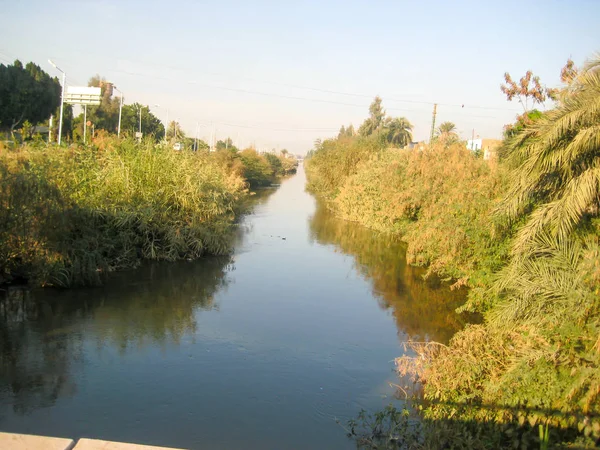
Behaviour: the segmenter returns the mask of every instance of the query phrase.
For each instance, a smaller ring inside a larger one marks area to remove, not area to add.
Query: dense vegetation
[[[509,127],[497,161],[485,161],[439,134],[423,151],[394,148],[376,132],[340,137],[319,143],[307,164],[310,190],[323,197],[340,216],[382,230],[398,233],[408,244],[408,260],[471,288],[467,303],[460,309],[481,312],[486,320],[457,333],[449,344],[412,343],[417,358],[405,357],[398,360],[400,374],[414,376],[424,386],[419,407],[428,439],[418,430],[404,441],[397,439],[399,430],[416,430],[406,426],[406,416],[390,410],[369,422],[380,428],[389,418],[398,430],[376,442],[399,448],[518,448],[558,446],[561,441],[576,446],[594,446],[600,439],[600,101],[600,61],[595,60],[578,73],[570,66],[563,70],[564,89],[546,92],[555,99],[555,108],[543,113],[527,110],[514,126]],[[539,102],[545,98],[536,79],[529,74],[520,83],[502,87],[507,95],[523,95]],[[372,436],[359,442],[374,446]]]
[[[108,271],[137,266],[142,259],[161,260],[191,259],[207,254],[221,254],[228,251],[233,224],[252,188],[271,185],[279,177],[295,172],[297,161],[283,150],[278,154],[259,155],[254,149],[238,150],[229,139],[217,142],[213,154],[205,142],[187,137],[176,120],[164,125],[146,106],[136,103],[127,105],[115,85],[98,75],[89,79],[88,86],[100,87],[101,96],[100,105],[87,107],[87,127],[84,128],[84,112],[74,118],[71,106],[65,104],[62,131],[65,142],[79,142],[71,147],[53,147],[44,142],[56,140],[58,120],[51,127],[50,114],[57,116],[60,104],[61,84],[35,64],[16,61],[11,65],[0,64],[0,135],[4,134],[6,140],[0,143],[0,284],[14,280],[27,281],[34,285],[64,286],[97,284]],[[133,139],[138,131],[142,132],[144,139]],[[80,145],[86,141],[92,145]]]
[[[13,65],[0,64],[0,129],[6,129],[12,133],[15,128],[25,123],[31,125],[46,120],[60,105],[61,86],[56,78],[52,78],[37,65],[31,62],[24,66],[18,59]]]
[[[99,284],[108,271],[138,266],[140,260],[172,260],[197,258],[206,254],[222,254],[228,252],[232,230],[250,186],[270,183],[281,170],[283,156],[276,167],[271,166],[268,159],[252,150],[232,154],[225,162],[217,152],[177,152],[166,146],[156,145],[151,138],[140,143],[108,136],[98,136],[90,146],[53,147],[44,144],[24,146],[16,149],[0,148],[0,282],[17,279],[26,280],[32,284],[63,286]],[[252,155],[252,162],[260,163],[264,170],[258,180],[245,155]],[[238,165],[228,165],[230,159]]]

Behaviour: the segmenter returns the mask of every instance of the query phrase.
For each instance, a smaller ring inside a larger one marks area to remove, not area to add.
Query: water
[[[393,359],[403,353],[401,343],[409,339],[446,341],[461,325],[452,311],[463,294],[451,291],[437,281],[423,282],[420,270],[405,266],[402,244],[357,226],[337,220],[304,191],[305,178],[302,170],[270,195],[263,195],[254,213],[244,220],[234,256],[194,262],[147,265],[138,270],[116,274],[104,288],[63,291],[13,291],[0,306],[0,430],[75,438],[88,437],[145,444],[200,449],[244,448],[248,449],[355,448],[335,419],[344,422],[364,408],[374,411],[394,401]]]

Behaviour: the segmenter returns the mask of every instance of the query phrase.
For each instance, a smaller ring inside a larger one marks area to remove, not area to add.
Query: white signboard
[[[79,87],[67,86],[64,102],[69,104],[92,105],[100,105],[101,99],[101,88],[97,87]]]

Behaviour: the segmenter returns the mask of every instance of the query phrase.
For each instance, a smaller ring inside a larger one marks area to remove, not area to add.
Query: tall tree
[[[179,122],[175,121],[171,121],[168,126],[167,135],[167,139],[179,140],[179,139],[183,140],[185,138],[185,134],[180,125]]]
[[[343,138],[352,137],[355,135],[355,131],[353,125],[351,124],[347,126],[349,127],[342,126],[338,134],[338,138]]]
[[[0,127],[12,131],[20,124],[26,120],[33,124],[37,124],[46,120],[60,104],[61,86],[57,78],[52,78],[38,66],[31,62],[24,67],[20,61],[16,60],[13,65],[6,66],[0,63]]]
[[[121,127],[122,133],[133,135],[139,130],[139,125],[140,111],[141,109],[142,125],[142,131],[145,136],[150,135],[154,136],[155,141],[164,138],[164,126],[160,120],[151,112],[147,106],[136,103],[135,102],[134,104],[124,105],[122,112],[122,120]]]
[[[217,150],[222,149],[231,149],[237,151],[238,151],[237,147],[234,146],[233,141],[232,139],[228,137],[227,139],[223,140],[218,140],[215,145]]]
[[[436,131],[436,139],[442,142],[447,145],[453,144],[458,141],[458,137],[456,125],[452,122],[446,121],[439,125]]]
[[[399,147],[403,147],[412,142],[412,124],[404,117],[388,119],[385,125],[386,137],[388,142],[393,145]]]
[[[457,134],[456,131],[457,131],[456,126],[454,123],[447,121],[439,125],[437,132],[438,136]]]
[[[384,123],[386,113],[382,106],[382,100],[378,95],[371,104],[369,108],[370,116],[362,124],[359,129],[359,133],[363,136],[368,136],[374,133],[375,131],[380,130]]]
[[[113,84],[99,75],[94,75],[88,82],[88,87],[97,87],[101,88],[101,102],[99,106],[87,106],[87,118],[94,126],[95,130],[105,130],[111,133],[116,133],[118,128],[118,122],[120,99],[113,98]]]

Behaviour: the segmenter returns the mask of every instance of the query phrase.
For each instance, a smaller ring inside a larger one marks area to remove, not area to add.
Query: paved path
[[[33,435],[13,434],[0,432],[0,449],[13,450],[71,450],[74,446],[74,441],[70,439],[37,436]]]
[[[83,438],[75,444],[75,441],[70,439],[19,434],[4,433],[0,432],[0,450],[101,450],[184,450],[180,449],[114,442]]]

